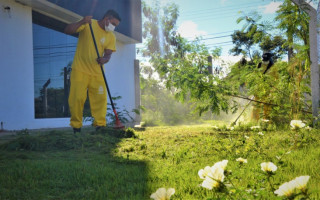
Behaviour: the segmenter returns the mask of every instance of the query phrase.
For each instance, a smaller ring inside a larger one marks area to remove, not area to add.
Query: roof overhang
[[[71,11],[61,7],[57,5],[46,0],[14,0],[17,2],[23,5],[31,7],[32,9],[33,10],[51,18],[55,19],[64,23],[68,24],[76,22],[82,19],[83,17]],[[125,35],[115,31],[116,32],[114,32],[118,40],[124,43],[131,44],[139,43],[139,41],[137,41]]]

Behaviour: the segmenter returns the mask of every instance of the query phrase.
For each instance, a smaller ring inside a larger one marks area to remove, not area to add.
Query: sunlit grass
[[[283,131],[262,131],[264,135],[259,135],[257,131],[241,131],[238,127],[234,131],[220,130],[214,130],[208,122],[207,125],[151,127],[134,131],[135,137],[126,138],[120,137],[115,137],[118,133],[112,130],[97,133],[90,129],[85,130],[82,135],[74,135],[69,131],[55,131],[47,133],[24,134],[18,138],[3,142],[0,154],[0,199],[150,199],[150,195],[160,188],[174,188],[175,192],[170,199],[282,199],[275,196],[265,174],[261,169],[261,162],[272,162],[278,167],[271,179],[274,189],[278,189],[279,185],[303,175],[309,175],[310,179],[307,185],[311,199],[320,199],[320,172],[319,168],[320,156],[320,134],[316,134],[317,130],[305,131],[302,138],[296,138],[291,130]],[[226,170],[228,174],[228,182],[233,183],[227,187],[228,195],[201,187],[202,180],[198,177],[198,170],[222,160],[229,160]],[[247,163],[240,164],[237,160],[239,157],[247,159]]]

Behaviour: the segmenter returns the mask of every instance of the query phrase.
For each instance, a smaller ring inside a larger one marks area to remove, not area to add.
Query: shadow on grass
[[[118,144],[124,137],[134,139],[135,135],[134,131],[129,129],[122,131],[110,129],[106,129],[97,132],[90,130],[85,130],[80,134],[75,135],[70,131],[52,131],[48,133],[37,133],[32,135],[27,132],[20,133],[16,138],[1,145],[0,160],[0,168],[1,172],[0,181],[0,199],[131,199],[148,199],[146,192],[147,172],[145,163],[140,161],[131,160],[125,156],[121,157],[114,156]]]

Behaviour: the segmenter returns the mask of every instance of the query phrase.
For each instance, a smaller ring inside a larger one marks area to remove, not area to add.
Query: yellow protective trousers
[[[98,76],[91,75],[77,70],[72,70],[70,80],[71,85],[70,86],[70,93],[68,101],[71,115],[70,124],[73,128],[81,128],[82,124],[84,104],[87,98],[87,94],[89,95],[89,99],[91,112],[92,116],[94,119],[93,126],[106,126],[107,101],[106,87],[103,78],[102,74]]]

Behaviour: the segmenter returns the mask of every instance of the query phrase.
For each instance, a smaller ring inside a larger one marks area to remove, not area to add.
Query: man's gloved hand
[[[109,58],[105,57],[100,57],[102,58],[97,58],[97,60],[98,64],[103,65],[109,61],[110,60],[110,56]]]
[[[104,56],[99,58],[97,58],[97,62],[101,65],[105,64],[105,63],[109,62],[110,59],[112,54],[112,50],[108,49],[107,48],[104,52]]]

